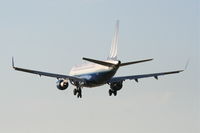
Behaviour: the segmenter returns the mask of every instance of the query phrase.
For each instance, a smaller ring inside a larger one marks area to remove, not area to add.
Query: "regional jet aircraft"
[[[28,69],[17,67],[16,68],[14,64],[14,60],[12,57],[12,66],[15,70],[29,73],[36,74],[42,76],[52,77],[58,79],[57,84],[57,88],[60,90],[64,90],[68,88],[69,83],[76,87],[73,91],[73,92],[78,98],[82,98],[82,88],[85,87],[95,87],[107,84],[111,87],[110,88],[108,92],[111,97],[112,95],[116,96],[118,91],[122,89],[123,83],[126,80],[134,80],[138,83],[138,79],[144,78],[153,77],[156,79],[160,76],[182,72],[183,70],[164,72],[147,74],[137,75],[124,76],[116,77],[114,76],[119,68],[128,65],[150,61],[153,59],[148,59],[136,61],[128,62],[121,62],[121,61],[117,59],[117,47],[118,41],[119,25],[119,21],[117,21],[116,26],[116,28],[112,42],[110,53],[107,59],[103,61],[89,58],[85,58],[83,57],[82,59],[87,61],[91,63],[88,63],[73,67],[68,75],[59,74],[40,71]]]

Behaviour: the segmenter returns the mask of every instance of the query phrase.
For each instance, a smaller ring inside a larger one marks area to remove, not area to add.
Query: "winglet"
[[[15,68],[14,63],[14,57],[12,57],[12,67]]]
[[[190,60],[191,59],[188,59],[185,65],[184,69],[178,71],[181,72],[185,71],[188,67]]]
[[[189,64],[190,60],[191,59],[188,59],[185,66],[184,70],[186,70]]]

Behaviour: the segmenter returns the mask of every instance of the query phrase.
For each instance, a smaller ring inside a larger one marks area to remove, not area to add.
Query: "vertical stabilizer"
[[[108,59],[117,60],[117,47],[119,35],[119,20],[117,20],[116,25],[116,27],[113,40],[112,41],[110,52],[110,54],[108,58]]]

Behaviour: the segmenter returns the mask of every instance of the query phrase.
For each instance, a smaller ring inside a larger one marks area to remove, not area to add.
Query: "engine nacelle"
[[[111,90],[117,91],[121,89],[123,86],[123,82],[113,82],[115,83],[111,83],[110,86]]]
[[[56,83],[56,85],[59,90],[63,90],[67,89],[69,85],[68,81],[64,80],[58,80]]]

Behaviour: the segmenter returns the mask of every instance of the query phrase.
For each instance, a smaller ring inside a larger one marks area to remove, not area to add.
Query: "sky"
[[[200,6],[198,0],[104,0],[28,0],[5,0],[7,1],[0,0],[0,7],[0,82],[0,132],[7,133],[56,133],[54,132],[64,133],[68,132],[75,133],[81,133],[85,132],[90,133],[119,133],[123,132],[130,133],[189,133],[200,133],[200,82],[200,73],[199,69],[200,65],[200,49],[199,44],[200,40],[199,33],[200,29],[199,22]],[[118,58],[123,62],[151,58],[155,59],[150,62],[132,65],[121,68],[116,75],[119,76],[150,73],[184,69],[188,59],[189,63],[187,68],[183,73],[160,77],[158,81],[153,78],[141,79],[138,84],[134,81],[125,81],[122,90],[119,91],[117,97],[109,97],[108,92],[110,86],[106,85],[95,88],[83,88],[83,99],[78,99],[72,94],[74,87],[71,85],[66,91],[61,91],[56,88],[56,83],[57,79],[33,75],[14,71],[11,67],[11,57],[15,56],[15,64],[20,67],[64,74],[68,74],[72,66],[83,63],[82,57],[88,57],[102,60],[106,59],[109,53],[111,41],[114,34],[114,26],[117,19],[120,19],[120,26],[118,52]]]

